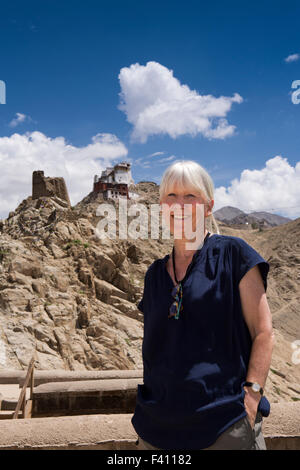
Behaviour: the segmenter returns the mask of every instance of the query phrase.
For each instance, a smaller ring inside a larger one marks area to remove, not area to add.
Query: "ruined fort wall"
[[[64,178],[60,177],[44,177],[44,171],[39,170],[33,172],[32,183],[32,199],[37,199],[40,197],[51,197],[56,196],[66,201],[70,205],[71,205],[69,197],[68,192]]]

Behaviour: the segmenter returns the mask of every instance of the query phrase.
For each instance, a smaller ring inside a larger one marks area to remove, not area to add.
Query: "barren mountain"
[[[252,212],[248,214],[244,212],[237,208],[230,206],[225,206],[213,212],[215,218],[230,226],[235,226],[235,228],[244,228],[240,225],[249,224],[263,225],[267,227],[273,227],[279,225],[284,224],[292,220],[286,217],[262,211],[258,212]]]
[[[100,194],[91,193],[73,208],[57,197],[26,198],[5,221],[0,221],[0,368],[24,369],[28,363],[35,347],[38,353],[37,369],[93,370],[142,368],[141,348],[143,333],[143,317],[136,306],[142,295],[144,278],[147,267],[155,260],[171,252],[172,240],[150,239],[99,239],[97,225],[101,217],[95,213],[103,200]],[[299,400],[300,366],[295,359],[295,340],[300,340],[300,218],[282,225],[260,231],[251,229],[239,230],[219,222],[220,233],[241,237],[253,246],[270,264],[267,296],[273,317],[276,339],[271,369],[267,383],[266,394],[272,401]],[[139,202],[149,205],[158,202],[158,185],[151,182],[141,182],[133,187],[140,195]],[[118,201],[104,201],[114,210],[118,213],[119,205]],[[127,201],[129,206],[136,201]]]
[[[225,223],[226,220],[227,224],[229,222],[234,218],[241,215],[243,215],[246,213],[241,210],[235,207],[231,206],[225,206],[221,208],[212,212],[215,218]]]

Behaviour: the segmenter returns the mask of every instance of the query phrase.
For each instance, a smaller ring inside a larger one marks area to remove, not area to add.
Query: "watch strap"
[[[248,387],[252,387],[254,384],[255,383],[246,381],[244,384],[244,386]],[[259,392],[262,396],[264,392],[262,387],[258,384],[256,384],[260,386]]]

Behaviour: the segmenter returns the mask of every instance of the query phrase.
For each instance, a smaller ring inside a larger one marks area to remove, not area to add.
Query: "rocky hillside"
[[[168,252],[168,244],[157,241],[99,239],[94,232],[100,217],[96,217],[96,209],[103,200],[101,195],[96,196],[92,193],[71,209],[66,202],[56,197],[43,197],[33,200],[30,196],[20,204],[15,211],[10,213],[8,219],[0,222],[0,368],[23,368],[28,364],[34,347],[38,352],[37,367],[41,369],[117,369],[140,368],[142,364],[141,351],[141,342],[143,331],[143,318],[136,306],[142,295],[144,274],[150,263],[164,251]],[[141,195],[150,195],[152,189],[141,184]],[[117,209],[118,203],[111,201],[112,205]]]
[[[96,232],[97,223],[100,219],[96,214],[97,207],[103,201],[102,196],[91,193],[73,208],[57,197],[26,198],[5,221],[0,221],[0,368],[24,369],[28,363],[35,347],[38,352],[37,368],[42,369],[93,370],[142,368],[141,350],[143,331],[143,317],[136,306],[142,295],[144,278],[147,267],[157,258],[171,252],[172,241],[150,239],[122,240],[99,239]],[[276,343],[267,388],[268,396],[274,401],[296,400],[300,398],[300,365],[292,362],[293,341],[300,339],[300,296],[299,287],[300,271],[300,218],[283,225],[261,230],[238,230],[219,222],[220,233],[243,237],[269,261],[271,266],[267,294],[276,332]],[[142,182],[133,187],[140,195],[139,203],[158,203],[158,184]],[[118,201],[110,201],[111,206],[118,212]]]

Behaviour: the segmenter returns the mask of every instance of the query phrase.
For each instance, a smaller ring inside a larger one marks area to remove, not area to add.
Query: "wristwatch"
[[[256,392],[257,393],[261,393],[259,394],[263,395],[263,388],[259,385],[261,384],[249,382],[246,381],[244,385],[244,386],[249,387],[253,390],[252,391]]]

